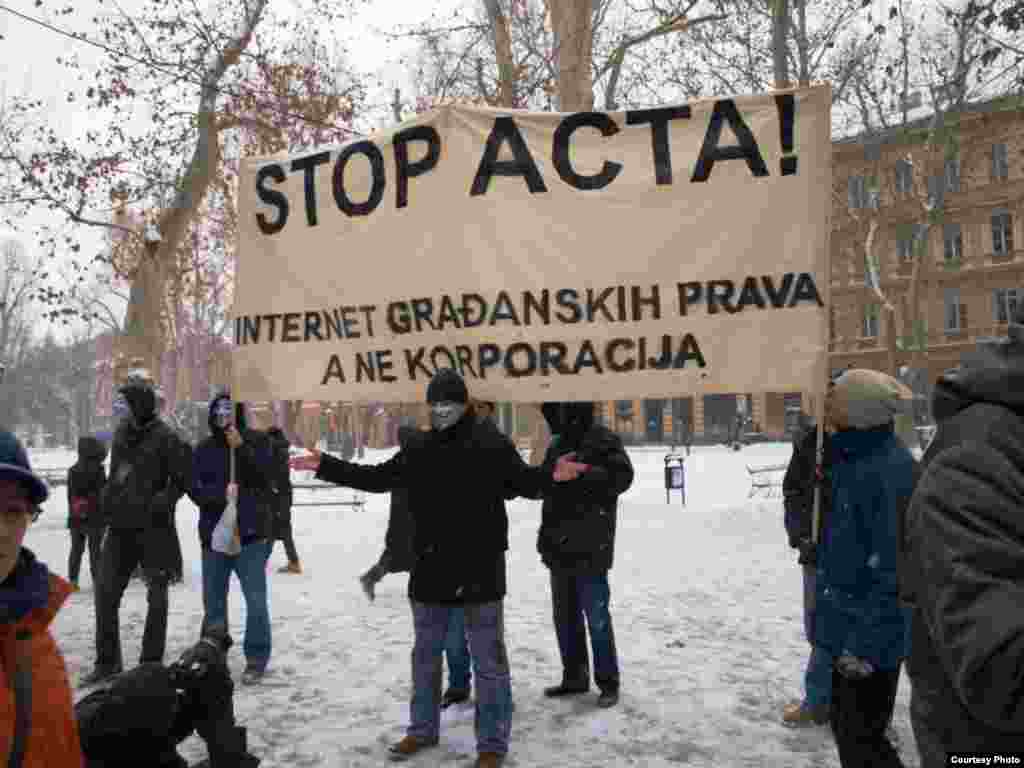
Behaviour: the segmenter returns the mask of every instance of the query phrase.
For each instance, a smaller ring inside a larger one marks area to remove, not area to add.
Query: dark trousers
[[[97,667],[104,669],[123,669],[119,627],[119,611],[120,603],[133,571],[141,563],[147,586],[147,611],[140,658],[140,663],[155,662],[162,663],[165,651],[168,616],[168,585],[173,555],[163,550],[173,548],[169,534],[157,535],[154,531],[112,529],[108,532],[103,547],[100,566],[101,582],[97,595]]]
[[[601,691],[618,691],[620,683],[619,667],[610,610],[610,591],[607,572],[585,573],[552,568],[551,582],[554,623],[563,666],[563,683],[574,686],[589,686],[590,666],[587,648],[587,627],[589,627],[591,648],[594,658],[594,678]]]
[[[888,740],[886,731],[893,714],[899,679],[900,670],[877,671],[869,677],[859,680],[850,680],[833,668],[830,720],[842,768],[902,768],[902,762],[897,751]]]
[[[176,516],[174,510],[172,510],[171,517],[171,537],[172,535],[171,548],[170,576],[173,581],[181,581],[183,578],[183,558],[181,545],[176,523]]]
[[[285,529],[283,526],[278,535],[278,539],[283,543],[288,562],[293,564],[299,562],[299,556],[294,541],[292,528],[289,523]]]
[[[77,584],[79,579],[82,560],[87,545],[88,546],[90,575],[93,581],[95,590],[100,578],[100,560],[103,529],[95,527],[81,527],[70,529],[71,539],[71,548],[69,556],[68,572],[70,581]]]

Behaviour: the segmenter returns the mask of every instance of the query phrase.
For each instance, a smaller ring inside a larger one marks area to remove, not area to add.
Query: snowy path
[[[780,725],[781,707],[800,693],[807,648],[802,631],[800,570],[784,536],[780,499],[748,501],[747,465],[786,462],[788,445],[758,445],[735,453],[719,447],[697,448],[687,463],[688,507],[664,503],[662,451],[632,450],[638,478],[620,504],[615,566],[611,572],[613,617],[623,676],[622,703],[613,710],[596,710],[592,696],[566,701],[544,700],[540,689],[559,680],[560,664],[552,626],[547,572],[534,552],[540,502],[517,501],[510,504],[509,582],[505,621],[516,702],[508,768],[547,767],[593,768],[687,766],[839,767],[835,747],[828,729],[793,730]],[[386,529],[388,496],[377,495],[359,512],[349,508],[301,507],[294,509],[295,537],[306,571],[302,576],[271,574],[274,668],[264,687],[236,689],[236,712],[265,768],[377,766],[386,763],[385,744],[401,736],[408,717],[409,667],[412,628],[404,575],[389,576],[379,585],[376,603],[367,603],[356,578],[377,559]],[[186,500],[177,509],[186,562],[185,585],[172,588],[168,661],[195,641],[202,610],[195,508]],[[55,632],[75,683],[93,663],[93,607],[87,564],[82,587],[57,620]],[[475,756],[471,707],[444,713],[441,745],[411,763],[417,766],[467,766]],[[68,549],[65,488],[58,488],[27,542],[54,569],[64,574]],[[145,609],[144,588],[133,582],[122,605],[122,636],[126,660],[137,658]],[[909,684],[904,676],[897,701],[896,725],[906,766],[918,765],[908,721]],[[240,645],[244,603],[235,583],[229,604],[233,632]],[[67,466],[74,460],[68,453],[34,454],[37,466]],[[206,753],[195,738],[185,744],[185,755],[194,761]],[[239,646],[231,655],[236,678],[243,665]],[[274,571],[284,561],[280,545],[271,561]],[[374,452],[372,461],[390,454]]]

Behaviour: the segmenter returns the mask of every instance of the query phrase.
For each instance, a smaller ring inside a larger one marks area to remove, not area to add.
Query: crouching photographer
[[[75,707],[86,768],[124,768],[142,766],[157,768],[189,768],[176,747],[195,731],[206,742],[209,757],[195,768],[256,768],[261,761],[247,752],[246,729],[236,725],[233,708],[234,685],[225,659],[232,640],[221,627],[213,627],[206,632],[201,640],[170,666],[148,663],[115,676],[109,686],[82,699]]]

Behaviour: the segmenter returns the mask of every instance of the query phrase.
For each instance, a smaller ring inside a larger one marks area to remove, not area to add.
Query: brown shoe
[[[476,768],[499,768],[503,762],[504,756],[498,753],[480,752],[476,764]]]
[[[297,562],[290,562],[286,565],[278,569],[278,573],[302,574],[302,568],[300,562],[296,561]]]
[[[783,722],[788,725],[795,726],[822,725],[827,724],[829,719],[829,714],[827,708],[823,707],[809,707],[801,702],[793,702],[785,707],[783,711]]]
[[[405,760],[409,758],[423,750],[436,745],[436,742],[431,742],[425,741],[411,735],[407,735],[398,742],[389,747],[389,757],[392,762],[397,762]]]

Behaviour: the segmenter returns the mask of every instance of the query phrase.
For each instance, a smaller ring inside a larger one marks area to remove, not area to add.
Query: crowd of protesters
[[[267,670],[272,646],[266,567],[275,538],[284,540],[290,573],[302,573],[291,533],[291,469],[311,471],[322,481],[392,496],[385,551],[359,581],[371,601],[376,583],[389,573],[407,572],[413,628],[411,717],[406,736],[389,748],[392,760],[406,759],[439,743],[442,708],[475,697],[478,767],[498,767],[511,747],[511,675],[504,630],[508,536],[507,500],[520,496],[543,501],[537,551],[550,573],[554,631],[561,657],[561,679],[543,692],[549,698],[585,694],[596,683],[600,708],[617,705],[621,686],[608,575],[613,563],[618,499],[633,483],[633,468],[618,436],[596,423],[591,403],[546,403],[541,410],[554,437],[540,465],[531,466],[489,417],[494,404],[474,401],[461,377],[442,369],[426,388],[432,423],[425,431],[403,424],[398,453],[382,464],[351,463],[311,449],[292,459],[284,433],[249,429],[244,406],[221,394],[209,404],[210,436],[193,449],[159,418],[158,396],[146,377],[131,377],[120,389],[108,476],[103,468],[107,448],[95,438],[83,437],[68,477],[69,581],[53,574],[22,544],[48,493],[16,437],[0,429],[0,755],[22,768],[114,765],[82,755],[82,745],[105,743],[93,731],[98,706],[122,706],[131,695],[151,705],[184,694],[175,665],[164,667],[169,585],[175,573],[174,507],[186,493],[198,505],[204,601],[203,642],[186,656],[223,672],[228,647],[227,600],[231,572],[238,576],[246,605],[244,683],[258,683]],[[827,392],[824,424],[807,424],[797,438],[784,482],[784,523],[803,574],[804,630],[809,646],[803,697],[781,713],[788,726],[830,725],[842,767],[903,765],[890,728],[902,669],[911,681],[911,724],[923,768],[945,766],[955,755],[1024,753],[1024,383],[1024,309],[1019,308],[1005,342],[989,346],[937,381],[932,407],[939,429],[919,462],[894,429],[897,419],[912,408],[913,393],[888,374],[852,368],[834,377]],[[85,552],[96,592],[96,664],[85,684],[113,681],[129,693],[99,696],[77,718],[68,675],[48,626],[77,584]],[[217,708],[197,714],[224,766],[256,765],[230,712],[231,680],[218,678]],[[132,573],[140,563],[145,574],[148,608],[138,669],[125,672],[120,649],[119,604]],[[443,658],[448,657],[449,690],[442,692]],[[185,733],[168,729],[162,749]]]

